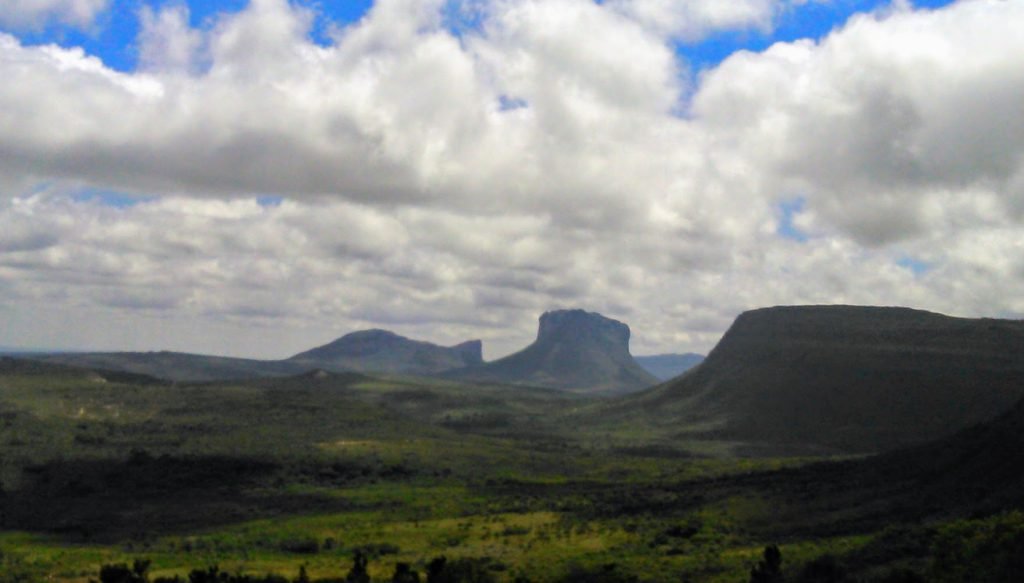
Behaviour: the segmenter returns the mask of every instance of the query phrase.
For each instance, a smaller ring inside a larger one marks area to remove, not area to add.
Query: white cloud
[[[772,187],[806,192],[818,214],[864,244],[875,245],[923,235],[950,223],[985,223],[993,214],[1005,215],[1020,197],[1018,177],[1024,160],[1024,39],[1014,33],[1024,19],[1024,6],[1016,2],[966,2],[939,11],[899,11],[883,16],[860,16],[819,44],[808,41],[776,45],[763,54],[737,54],[706,76],[693,106],[694,114],[742,147],[775,177]]]
[[[202,43],[202,35],[189,27],[189,11],[186,4],[167,6],[158,11],[144,5],[139,12],[140,25],[139,40],[139,61],[142,69],[152,71],[187,73],[195,71],[199,65],[199,53]]]
[[[109,0],[0,0],[0,26],[22,29],[37,29],[52,21],[83,28],[90,26],[98,15],[106,10],[109,4]]]
[[[720,0],[609,0],[608,5],[617,11],[662,34],[680,38],[686,41],[696,41],[712,32],[723,30],[761,29],[767,31],[772,27],[773,18],[783,3],[776,0],[739,0],[724,2]]]
[[[1024,313],[1016,290],[1024,283],[1020,254],[1024,197],[1024,47],[1016,31],[1024,21],[1021,3],[977,1],[930,12],[904,8],[856,19],[821,42],[780,43],[761,53],[739,53],[691,83],[665,37],[699,34],[653,15],[669,3],[594,3],[587,0],[496,0],[480,6],[483,24],[455,35],[445,26],[446,3],[380,0],[362,22],[339,31],[329,47],[308,40],[313,14],[279,0],[261,0],[202,31],[188,29],[185,9],[143,10],[139,73],[117,73],[78,50],[24,46],[13,35],[0,38],[0,115],[0,312],[10,323],[1,344],[166,348],[281,356],[354,329],[378,325],[445,344],[483,336],[490,357],[518,348],[533,338],[537,314],[549,308],[580,306],[626,320],[633,328],[635,353],[708,349],[739,310],[784,302],[902,304],[967,315]],[[779,5],[740,3],[721,15],[709,4],[689,3],[683,17],[707,27],[768,26]],[[155,200],[122,209],[68,196],[84,188],[157,195]],[[806,201],[794,222],[809,239],[801,243],[779,236],[780,201]],[[103,336],[68,333],[68,323],[110,330]],[[57,305],[66,318],[26,319]],[[259,205],[256,195],[284,195],[279,206]],[[272,326],[273,334],[243,335],[250,326]],[[927,267],[917,272],[905,265],[908,258]]]

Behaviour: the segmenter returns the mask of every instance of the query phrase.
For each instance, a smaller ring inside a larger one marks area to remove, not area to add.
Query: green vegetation
[[[553,391],[462,384],[433,380],[329,374],[211,384],[173,384],[140,377],[2,360],[0,374],[0,583],[42,581],[276,583],[316,581],[544,581],[559,582],[698,581],[747,582],[754,576],[782,576],[787,581],[1011,581],[1021,568],[1024,515],[997,511],[1018,506],[1013,475],[999,475],[994,460],[978,468],[999,481],[921,484],[933,461],[915,467],[900,456],[822,464],[800,459],[707,457],[702,452],[727,450],[730,445],[704,441],[700,451],[634,434],[609,442],[604,433],[564,423],[588,401]],[[987,443],[990,435],[1018,434],[1015,416],[941,447],[962,457]],[[969,483],[971,504],[954,493]],[[777,544],[779,562],[764,554]]]
[[[744,455],[812,455],[865,454],[922,444],[997,416],[1024,397],[1024,321],[956,318],[913,309],[851,306],[795,306],[758,309],[742,313],[699,367],[652,390],[582,408],[574,423],[618,437],[631,436],[677,443],[682,440],[730,441],[734,452]]]

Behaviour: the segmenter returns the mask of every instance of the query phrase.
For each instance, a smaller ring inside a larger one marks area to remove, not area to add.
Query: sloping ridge
[[[739,440],[758,443],[791,444],[854,452],[880,451],[922,443],[1001,414],[1024,395],[1024,321],[958,318],[907,308],[843,306],[797,306],[760,309],[742,313],[702,364],[676,380],[618,404],[619,413],[642,410],[649,419],[678,427],[680,436]]]
[[[151,376],[163,379],[185,382],[201,382],[232,379],[237,380],[276,376],[294,375],[305,371],[299,364],[282,361],[262,360],[204,355],[166,351],[152,352],[110,352],[41,354],[23,355],[23,358],[78,367],[114,370]]]
[[[444,376],[463,380],[515,384],[561,389],[591,394],[610,394],[630,392],[654,385],[659,381],[638,365],[629,352],[630,329],[626,324],[595,313],[577,309],[546,312],[540,317],[537,340],[521,351],[490,363],[453,372]]]
[[[982,516],[1024,506],[1024,400],[993,420],[978,424],[936,441],[865,458],[837,462],[833,461],[782,470],[768,480],[768,490],[776,494],[782,493],[789,499],[780,505],[798,507],[796,520],[823,521],[835,532],[861,532],[900,522],[918,522],[967,516]],[[815,497],[807,497],[808,490],[815,492]]]
[[[482,362],[480,341],[474,340],[448,348],[406,338],[384,330],[369,330],[349,334],[331,343],[299,354],[285,360],[259,360],[164,351],[154,352],[118,352],[25,354],[22,358],[64,365],[122,371],[182,382],[199,382],[292,376],[314,369],[336,372],[355,372],[427,375]]]
[[[478,340],[468,341],[452,347],[445,347],[426,342],[413,340],[385,330],[373,329],[350,333],[330,343],[298,354],[284,361],[291,363],[300,363],[308,366],[336,370],[430,375],[444,371],[482,363],[482,343]]]
[[[875,465],[884,477],[903,474],[915,481],[913,495],[917,504],[932,510],[947,510],[951,507],[967,507],[973,512],[987,513],[1024,504],[1024,399],[1005,413],[990,421],[973,426],[944,439],[916,448],[895,452],[864,462],[868,465]]]

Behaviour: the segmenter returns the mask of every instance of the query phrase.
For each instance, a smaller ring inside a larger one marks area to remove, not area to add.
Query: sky
[[[795,0],[214,0],[0,0],[0,346],[27,348],[109,350],[172,350],[264,358],[284,357],[352,331],[377,327],[445,345],[480,337],[489,360],[523,347],[535,337],[538,316],[545,310],[582,307],[630,324],[633,354],[708,351],[741,311],[765,306],[834,303],[907,306],[961,316],[1024,318],[1024,17],[1024,0],[911,1]]]

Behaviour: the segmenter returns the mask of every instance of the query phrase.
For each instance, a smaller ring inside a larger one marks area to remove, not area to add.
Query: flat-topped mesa
[[[654,411],[659,423],[677,428],[677,436],[732,440],[761,444],[796,444],[846,452],[872,452],[918,444],[994,417],[1024,396],[1024,321],[958,318],[904,307],[838,306],[790,306],[759,309],[741,314],[701,365],[689,373],[619,406],[622,411]]]
[[[591,394],[611,394],[631,392],[655,384],[657,380],[638,365],[629,353],[630,328],[625,324],[596,313],[575,309],[546,312],[540,317],[536,341],[521,351],[490,363],[451,372],[445,376],[463,380],[556,388]]]
[[[630,329],[626,324],[599,314],[578,309],[545,312],[540,318],[536,343],[561,342],[592,342],[603,343],[610,349],[623,351],[629,354]]]
[[[482,343],[478,340],[472,340],[449,348],[426,342],[409,339],[387,330],[369,329],[350,333],[327,344],[298,354],[288,359],[288,362],[299,362],[311,367],[319,367],[327,370],[420,375],[428,375],[482,363]]]

